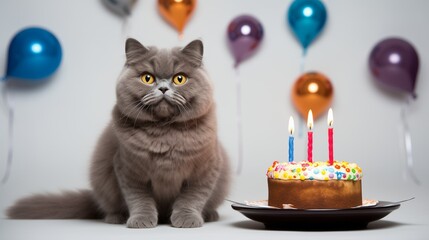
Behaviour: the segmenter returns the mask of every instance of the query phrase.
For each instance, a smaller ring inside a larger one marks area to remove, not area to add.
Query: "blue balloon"
[[[9,44],[6,78],[9,77],[19,78],[24,80],[37,81],[46,78],[56,71],[60,64],[62,56],[62,51],[60,43],[56,37],[50,32],[42,28],[30,27],[32,28],[27,28],[17,33]]]
[[[296,0],[289,6],[287,17],[286,17],[289,24],[298,39],[303,47],[305,52],[311,43],[317,36],[320,33],[324,26],[326,21],[327,15],[326,9],[323,3],[319,0]]]

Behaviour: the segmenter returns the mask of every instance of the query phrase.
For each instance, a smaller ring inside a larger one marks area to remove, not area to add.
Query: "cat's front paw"
[[[152,228],[157,226],[157,217],[153,216],[137,215],[132,215],[127,221],[127,227],[130,228]]]
[[[203,225],[204,221],[201,215],[202,214],[196,213],[198,212],[173,211],[173,213],[171,216],[171,222],[173,227],[182,228],[193,228],[200,227]]]

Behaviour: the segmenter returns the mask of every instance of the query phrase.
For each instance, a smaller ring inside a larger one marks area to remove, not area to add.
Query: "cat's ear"
[[[202,41],[197,39],[191,42],[180,51],[185,55],[186,55],[188,61],[190,61],[194,66],[199,67],[202,65],[203,51],[203,45]]]
[[[145,47],[138,41],[137,40],[132,38],[128,38],[126,41],[125,48],[127,63],[130,64],[135,63],[139,58],[140,60],[141,56],[146,54],[146,53],[150,50]]]

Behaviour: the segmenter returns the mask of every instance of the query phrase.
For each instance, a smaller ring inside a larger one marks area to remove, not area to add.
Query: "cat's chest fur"
[[[116,134],[118,138],[124,164],[143,174],[149,178],[148,180],[156,180],[158,182],[182,182],[188,178],[193,171],[208,158],[203,155],[213,155],[212,151],[216,142],[215,134],[212,133],[215,129],[210,122],[202,120],[185,123],[165,125],[150,124],[122,126],[116,127]]]
[[[138,175],[142,185],[150,182],[155,199],[174,199],[179,193],[183,185],[185,185],[197,175],[198,166],[205,165],[206,160],[202,154],[207,153],[208,149],[214,149],[211,147],[213,140],[207,137],[203,141],[201,137],[208,130],[203,126],[195,126],[184,128],[145,126],[144,127],[124,129],[119,133],[121,136],[120,146],[122,157],[121,161],[129,171],[130,179]]]
[[[178,161],[187,156],[192,155],[202,150],[215,140],[210,132],[214,130],[205,124],[198,125],[194,123],[194,125],[189,127],[185,126],[176,127],[174,126],[160,126],[154,125],[134,127],[126,127],[121,129],[118,133],[121,145],[125,150],[128,153],[136,157],[150,158],[153,160],[159,159],[156,162],[163,166],[165,161],[172,160]]]

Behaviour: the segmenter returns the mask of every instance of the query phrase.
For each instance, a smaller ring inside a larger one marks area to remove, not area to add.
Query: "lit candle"
[[[333,146],[333,112],[331,108],[330,108],[328,112],[327,122],[328,124],[328,141],[329,159],[329,164],[332,165],[333,165],[334,161]]]
[[[313,115],[311,110],[309,110],[308,115],[307,122],[307,126],[309,130],[308,133],[308,149],[307,147],[308,153],[308,162],[313,162],[312,158],[313,142],[313,131],[312,133],[313,125]]]
[[[294,139],[293,135],[294,131],[294,121],[292,115],[289,119],[289,127],[288,129],[290,134],[289,137],[289,162],[293,162],[294,158]]]

